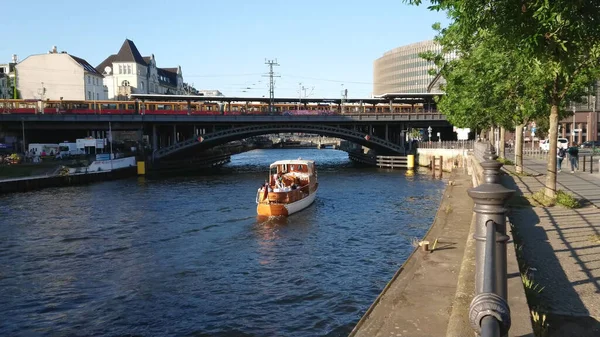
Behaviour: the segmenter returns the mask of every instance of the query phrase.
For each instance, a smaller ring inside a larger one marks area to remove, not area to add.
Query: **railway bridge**
[[[388,98],[364,99],[368,104],[389,107],[383,112],[372,112],[379,110],[342,109],[343,113],[314,113],[304,114],[264,112],[257,114],[205,114],[138,111],[134,113],[118,113],[110,112],[77,114],[72,112],[34,114],[0,113],[1,132],[19,135],[26,143],[39,142],[57,142],[90,136],[107,139],[108,131],[136,131],[139,142],[145,141],[151,149],[151,161],[177,161],[226,143],[255,136],[283,133],[306,133],[339,138],[372,149],[379,154],[397,155],[406,153],[405,133],[412,129],[433,129],[435,141],[438,131],[445,140],[454,136],[451,126],[443,115],[436,111],[433,104],[433,95],[400,94],[400,97]],[[265,101],[265,98],[245,98],[155,95],[132,95],[141,105],[153,101],[187,101],[189,105],[193,100],[204,101],[222,101],[226,105],[235,100]],[[393,109],[393,104],[420,104],[421,109]],[[328,100],[334,104],[363,105],[350,100],[342,101]],[[288,102],[294,99],[279,99]],[[321,103],[323,99],[313,101]]]

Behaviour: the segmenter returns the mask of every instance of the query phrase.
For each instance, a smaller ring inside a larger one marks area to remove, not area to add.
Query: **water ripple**
[[[13,336],[346,336],[412,250],[410,240],[425,233],[435,213],[444,184],[423,174],[406,179],[403,172],[354,167],[345,153],[331,150],[260,150],[238,155],[220,173],[158,180],[134,179],[26,193],[0,197],[0,313],[0,336]],[[268,165],[274,160],[297,157],[312,158],[317,161],[321,186],[315,203],[305,210],[290,217],[265,218],[256,216],[255,191],[265,178]]]

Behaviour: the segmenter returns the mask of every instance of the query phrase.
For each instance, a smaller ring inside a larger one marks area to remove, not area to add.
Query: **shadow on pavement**
[[[598,230],[588,218],[589,212],[558,208],[535,208],[523,197],[524,193],[533,193],[540,189],[541,177],[523,177],[503,175],[502,182],[505,187],[516,190],[516,195],[509,201],[510,209],[508,213],[510,222],[514,227],[515,247],[521,256],[519,261],[521,273],[526,273],[530,279],[544,287],[541,292],[526,290],[529,306],[537,311],[549,313],[547,320],[549,324],[546,336],[600,336],[600,323],[590,315],[588,308],[582,300],[582,296],[586,296],[590,305],[589,298],[596,298],[596,304],[591,306],[600,306],[600,291],[598,273],[591,263],[598,264],[597,260],[590,260],[582,250],[594,249],[600,252],[600,244],[590,246],[586,242],[586,233]],[[587,283],[586,289],[577,287],[582,283]],[[576,272],[580,281],[572,281]]]

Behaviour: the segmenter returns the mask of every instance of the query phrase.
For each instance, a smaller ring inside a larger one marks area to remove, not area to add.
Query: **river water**
[[[349,161],[346,153],[334,150],[298,149],[253,150],[234,156],[231,163],[215,174],[148,180],[142,177],[82,186],[43,190],[0,197],[0,336],[346,336],[410,253],[412,237],[422,237],[430,226],[440,201],[444,184],[426,174],[407,176],[405,171],[358,167]],[[263,219],[256,216],[255,192],[267,176],[268,165],[274,160],[299,158],[316,160],[320,185],[315,204],[288,218]]]

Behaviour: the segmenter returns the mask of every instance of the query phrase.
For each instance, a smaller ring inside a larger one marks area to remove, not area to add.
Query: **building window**
[[[130,74],[131,74],[131,65],[127,65],[127,73]]]
[[[87,77],[87,81],[89,85],[91,83],[91,79],[90,76],[85,76]]]
[[[87,97],[88,95],[88,100],[91,100],[92,99],[91,96],[92,98],[91,93],[90,91],[86,92],[88,93]]]
[[[122,69],[123,71],[122,65],[119,65],[119,74],[122,74]]]
[[[141,90],[144,91],[144,83],[142,80],[141,85]]]
[[[99,93],[96,93],[96,100],[99,100]]]

